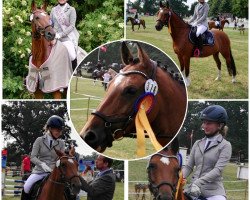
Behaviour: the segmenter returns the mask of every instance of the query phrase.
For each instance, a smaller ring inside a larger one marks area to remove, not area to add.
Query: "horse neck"
[[[36,67],[40,67],[48,58],[51,52],[51,46],[50,42],[49,42],[42,36],[38,39],[36,39],[32,38],[32,62]]]
[[[173,12],[171,12],[172,14],[170,18],[171,33],[171,36],[174,41],[179,40],[181,38],[183,38],[183,30],[189,30],[189,26],[178,16]]]
[[[172,78],[169,74],[165,74],[162,70],[158,70],[159,72],[157,75],[157,82],[159,86],[159,95],[160,95],[157,101],[161,107],[162,108],[158,109],[158,114],[154,121],[155,121],[156,130],[162,134],[166,133],[171,134],[176,134],[176,132],[181,124],[183,117],[185,113],[186,103],[186,96],[185,87]],[[175,136],[173,135],[168,135],[171,136]],[[179,110],[179,112],[176,111]],[[167,111],[167,113],[164,112]]]
[[[59,182],[60,177],[60,173],[58,169],[54,169],[49,178],[46,182],[43,188],[42,189],[41,196],[40,194],[41,200],[44,199],[49,200],[60,199],[64,200],[64,186],[63,184],[59,184],[52,182],[54,181]],[[53,181],[50,181],[51,180]]]

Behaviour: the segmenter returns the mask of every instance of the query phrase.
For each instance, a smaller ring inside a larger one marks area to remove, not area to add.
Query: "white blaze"
[[[119,75],[115,78],[114,85],[116,87],[123,81],[121,80],[125,77],[123,75]]]
[[[164,164],[169,165],[170,161],[169,158],[163,157],[159,160]]]

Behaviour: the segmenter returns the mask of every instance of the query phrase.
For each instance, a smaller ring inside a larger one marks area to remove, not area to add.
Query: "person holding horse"
[[[78,46],[79,34],[76,28],[76,17],[77,19],[75,7],[70,6],[67,2],[67,0],[58,0],[58,5],[52,8],[51,14],[50,14],[53,25],[56,32],[56,34],[55,38],[61,41],[67,49],[71,60],[72,62],[72,66],[73,72],[77,65],[77,52]]]
[[[36,165],[32,171],[32,173],[27,180],[24,185],[24,188],[22,192],[21,200],[27,200],[31,199],[29,193],[34,183],[42,179],[48,175],[52,170],[55,166],[58,156],[55,151],[54,148],[63,152],[65,151],[65,144],[63,140],[59,139],[62,135],[62,131],[64,124],[64,120],[60,117],[56,115],[52,115],[47,121],[45,127],[45,132],[43,136],[37,138],[34,143],[33,146],[31,154],[31,162]]]
[[[203,44],[202,35],[208,28],[208,23],[207,19],[209,10],[209,5],[204,1],[206,0],[198,0],[199,2],[195,7],[194,11],[194,15],[193,16],[188,22],[189,24],[193,23],[192,27],[193,26],[197,26],[196,37],[198,38],[198,42],[199,56],[203,55],[202,54],[202,48]]]
[[[184,192],[194,198],[202,197],[208,200],[226,200],[226,195],[224,187],[222,181],[222,173],[225,167],[228,163],[231,157],[232,152],[232,148],[230,142],[225,139],[226,134],[228,129],[226,125],[228,118],[227,112],[222,106],[216,105],[212,105],[207,107],[201,112],[200,119],[202,120],[202,124],[201,128],[205,131],[205,136],[202,140],[197,140],[193,146],[187,163],[183,169],[183,177],[186,178],[191,174],[195,165],[196,167],[194,173],[192,176],[191,183],[185,188]]]
[[[114,193],[115,189],[115,179],[116,181],[115,174],[111,167],[113,162],[114,161],[110,158],[99,155],[95,161],[96,167],[99,171],[99,172],[96,176],[92,181],[88,183],[81,177],[80,178],[82,186],[81,189],[87,192],[87,200],[101,200],[99,199],[106,200],[112,200],[113,198]]]

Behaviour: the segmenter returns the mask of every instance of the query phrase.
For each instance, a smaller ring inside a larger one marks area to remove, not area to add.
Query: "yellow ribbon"
[[[168,26],[168,32],[171,34],[172,33],[171,28],[170,17],[169,15]]]
[[[175,200],[181,200],[179,199],[184,200],[185,200],[183,192],[179,190],[183,190],[183,187],[185,184],[186,183],[183,177],[182,169],[179,174],[179,178],[176,189]],[[182,196],[179,196],[180,195]]]
[[[136,117],[135,121],[136,125],[137,139],[137,156],[140,157],[146,156],[145,140],[145,136],[144,129],[147,132],[151,141],[151,142],[156,150],[158,151],[163,148],[162,147],[157,140],[153,131],[150,125],[147,117],[146,112],[151,106],[153,102],[151,101],[153,100],[148,97],[145,97],[142,101],[139,107]]]

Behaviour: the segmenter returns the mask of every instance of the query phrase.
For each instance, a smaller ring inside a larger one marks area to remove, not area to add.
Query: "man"
[[[23,157],[22,164],[22,169],[23,175],[22,180],[27,180],[30,174],[31,170],[31,164],[29,155],[25,154]]]
[[[88,183],[81,177],[80,178],[82,185],[81,189],[87,192],[87,200],[112,200],[113,198],[114,193],[115,189],[115,174],[114,174],[112,169],[110,168],[113,162],[113,160],[109,158],[99,155],[95,161],[96,167],[99,171],[99,172],[94,179],[94,180]]]

